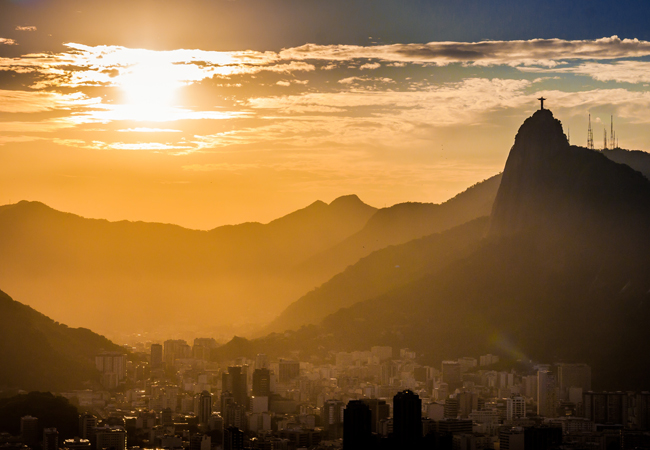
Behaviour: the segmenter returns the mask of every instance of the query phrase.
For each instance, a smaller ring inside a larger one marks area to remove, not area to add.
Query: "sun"
[[[184,84],[178,78],[176,73],[167,61],[161,61],[151,57],[135,64],[124,71],[119,80],[119,84],[125,95],[124,113],[131,121],[165,121],[169,116],[170,110],[174,109],[178,100],[178,90]]]

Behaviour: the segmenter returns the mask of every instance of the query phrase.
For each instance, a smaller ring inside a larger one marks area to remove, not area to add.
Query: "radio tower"
[[[589,123],[588,127],[587,144],[587,148],[592,149],[593,151],[594,147],[593,136],[593,131],[591,126],[590,113],[589,115]]]
[[[613,126],[613,116],[612,114],[610,121],[611,119],[610,138],[610,148],[613,149],[617,147],[616,142],[615,132]]]
[[[607,133],[606,128],[604,128],[604,137],[603,150],[607,150],[608,148],[608,144]]]

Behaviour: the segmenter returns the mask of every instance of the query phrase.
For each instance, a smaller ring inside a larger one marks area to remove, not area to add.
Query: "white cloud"
[[[381,67],[381,64],[379,63],[367,63],[362,65],[358,68],[361,70],[373,70],[377,69]]]
[[[16,26],[15,29],[17,31],[26,31],[30,32],[38,30],[36,26]]]
[[[18,45],[16,41],[12,39],[5,38],[1,38],[0,36],[0,45]]]
[[[588,76],[598,81],[610,81],[631,83],[635,84],[640,83],[650,83],[650,62],[640,61],[617,61],[610,63],[586,62],[575,67],[556,69],[551,72],[578,74]],[[539,71],[541,70],[529,69],[529,71]]]

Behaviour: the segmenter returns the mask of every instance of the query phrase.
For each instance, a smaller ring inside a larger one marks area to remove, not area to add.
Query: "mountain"
[[[264,322],[273,317],[293,299],[317,285],[312,279],[292,276],[292,268],[306,259],[332,246],[361,229],[377,209],[364,204],[357,196],[344,196],[328,205],[319,201],[267,224],[251,223],[221,227],[208,231],[189,230],[173,225],[139,222],[95,220],[57,211],[39,202],[21,202],[0,207],[0,284],[41,311],[72,324],[81,324],[111,335],[158,331],[162,337],[172,336],[180,331],[214,329],[220,326],[228,333],[228,327],[242,327],[247,322]]]
[[[317,270],[323,273],[329,273],[331,277],[375,251],[394,245],[401,244],[452,228],[478,218],[489,215],[501,180],[501,173],[471,187],[442,204],[406,202],[380,209],[372,216],[361,230],[331,248],[312,257],[300,266],[302,273],[308,274]]]
[[[309,259],[301,268],[306,269],[313,266],[339,272],[322,285],[306,294],[286,308],[264,331],[268,333],[296,329],[304,325],[318,323],[329,314],[397,287],[438,269],[443,262],[448,263],[454,259],[448,251],[443,261],[429,243],[447,239],[446,235],[428,240],[422,238],[470,221],[478,217],[490,215],[503,175],[498,174],[469,188],[443,204],[404,203],[378,210],[361,230],[330,249]],[[607,159],[627,165],[649,176],[650,172],[650,153],[617,149],[600,151]],[[401,271],[386,270],[391,260],[410,261],[410,265],[400,265]],[[467,244],[474,242],[478,234],[466,235]],[[557,134],[561,144],[565,140],[561,131]],[[410,244],[396,248],[390,248],[406,242]],[[529,178],[536,174],[525,174]],[[423,258],[427,254],[429,259]]]
[[[454,259],[418,279],[331,314],[320,323],[280,335],[273,334],[249,343],[246,348],[271,354],[305,351],[368,349],[373,344],[415,349],[422,363],[438,365],[441,360],[490,352],[517,359],[531,359],[544,362],[586,362],[592,366],[595,389],[647,389],[647,374],[650,369],[650,356],[638,347],[650,339],[650,276],[650,240],[650,180],[626,165],[616,163],[598,152],[569,145],[561,126],[549,110],[539,110],[522,124],[509,155],[490,219],[489,232],[467,255]],[[227,345],[220,351],[227,354]]]
[[[125,352],[122,348],[107,339],[84,328],[72,328],[54,321],[33,309],[14,300],[5,293],[0,290],[0,368],[0,388],[15,388],[27,390],[58,391],[69,389],[83,389],[86,382],[97,382],[100,376],[95,367],[94,356],[104,351]]]

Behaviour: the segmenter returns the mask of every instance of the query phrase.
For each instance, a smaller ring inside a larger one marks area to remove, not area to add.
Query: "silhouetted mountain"
[[[490,233],[467,257],[457,259],[418,280],[330,315],[320,325],[278,335],[271,335],[252,343],[251,348],[271,354],[296,350],[353,350],[383,344],[414,349],[425,363],[437,364],[443,359],[493,352],[515,358],[531,358],[545,362],[568,361],[592,364],[595,388],[622,389],[648,388],[646,375],[650,369],[650,355],[641,348],[650,337],[650,240],[650,181],[628,166],[615,163],[597,152],[569,145],[559,123],[548,110],[541,110],[525,121],[518,133],[508,159],[491,218]]]
[[[501,180],[501,173],[471,187],[442,204],[422,203],[402,203],[378,210],[361,230],[329,249],[309,259],[301,268],[303,273],[317,272],[326,273],[331,277],[375,251],[392,245],[396,245],[446,230],[477,218],[489,215]]]
[[[345,196],[327,204],[319,201],[268,224],[251,223],[220,227],[210,231],[189,230],[173,225],[137,222],[96,220],[56,211],[38,202],[26,202],[0,207],[0,283],[40,310],[72,323],[88,326],[106,333],[160,330],[168,334],[182,330],[268,321],[291,301],[316,285],[311,279],[292,277],[291,268],[309,257],[328,248],[361,229],[375,210],[354,196]],[[196,320],[199,313],[210,321]]]
[[[485,236],[489,219],[484,217],[444,232],[413,240],[405,244],[392,246],[376,251],[362,259],[316,289],[308,293],[292,304],[266,328],[267,332],[277,332],[294,329],[309,324],[317,324],[327,316],[342,308],[346,308],[406,284],[438,270],[451,262],[465,257],[473,251],[480,240]]]
[[[29,307],[11,299],[8,295],[0,290],[0,368],[0,387],[17,388],[27,390],[47,390],[60,391],[66,389],[83,388],[86,381],[97,382],[100,376],[95,367],[95,356],[103,351],[113,351],[124,352],[122,348],[103,337],[85,328],[70,328],[51,319]]]

